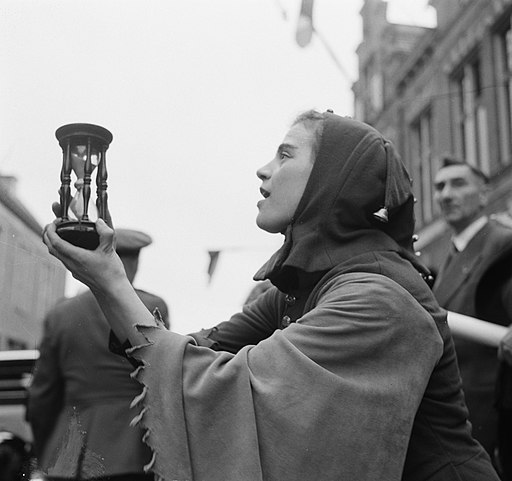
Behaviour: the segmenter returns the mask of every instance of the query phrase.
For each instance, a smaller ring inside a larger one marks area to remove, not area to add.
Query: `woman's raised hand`
[[[74,277],[89,287],[95,292],[104,292],[115,287],[116,282],[126,276],[123,265],[115,250],[115,237],[114,230],[107,225],[102,219],[98,219],[95,224],[99,237],[99,246],[93,251],[77,247],[60,238],[56,231],[57,220],[47,225],[43,231],[43,240],[51,254],[61,261]]]

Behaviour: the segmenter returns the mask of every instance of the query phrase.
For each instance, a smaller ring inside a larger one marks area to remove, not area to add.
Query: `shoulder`
[[[372,272],[351,272],[337,274],[329,279],[321,288],[319,294],[319,298],[327,296],[345,296],[355,292],[358,296],[378,295],[393,292],[407,294],[407,291],[397,283],[388,277],[378,273]]]
[[[244,307],[256,305],[274,305],[283,301],[286,295],[282,292],[276,287],[270,284],[270,285],[263,287],[260,292],[251,291],[251,295],[247,299],[244,305]]]
[[[491,218],[488,223],[483,229],[479,244],[480,259],[478,271],[478,277],[481,277],[491,270],[493,273],[497,268],[500,272],[504,269],[509,271],[509,264],[508,260],[512,260],[512,229],[506,225]]]
[[[147,302],[157,304],[162,304],[166,305],[166,302],[159,296],[140,289],[135,289],[137,294],[143,302]]]
[[[495,218],[491,218],[486,226],[484,232],[485,238],[487,242],[492,243],[493,246],[498,246],[504,248],[508,248],[512,250],[512,225],[505,224]]]
[[[134,289],[139,297],[148,310],[154,314],[155,307],[157,308],[166,328],[170,329],[169,313],[169,309],[166,302],[159,296],[139,289]]]
[[[479,281],[480,285],[487,284],[489,288],[483,287],[485,289],[494,289],[496,285],[500,285],[504,280],[512,278],[512,229],[500,222],[491,219],[488,224],[488,229],[486,237],[484,253],[480,268],[481,275]]]
[[[443,343],[438,327],[434,318],[413,295],[395,281],[381,274],[359,272],[353,273],[341,274],[329,280],[321,289],[315,307],[301,318],[300,323],[333,331],[352,332],[359,335],[370,336],[376,339],[389,340],[394,339],[402,343],[406,340],[411,345],[424,345],[427,338],[438,355]]]
[[[286,295],[275,286],[271,286],[263,292],[255,297],[251,300],[243,305],[242,312],[251,317],[270,319],[281,316],[283,309],[286,304]]]
[[[321,289],[318,296],[316,307],[335,306],[339,308],[363,312],[379,312],[382,316],[399,317],[415,312],[428,319],[433,320],[430,315],[413,296],[403,287],[388,277],[377,273],[358,272],[337,275],[328,281]]]
[[[88,291],[72,297],[66,297],[62,298],[55,303],[53,307],[48,310],[44,318],[44,329],[47,334],[55,337],[65,332],[73,333],[75,329],[78,325],[83,326],[87,326],[91,323],[87,321],[95,318],[95,313],[99,311],[99,307],[91,293]]]
[[[52,308],[48,312],[47,317],[57,316],[64,315],[69,315],[69,313],[78,310],[82,310],[88,306],[94,304],[95,302],[94,298],[91,293],[88,291],[79,294],[73,297],[64,297],[58,300]]]

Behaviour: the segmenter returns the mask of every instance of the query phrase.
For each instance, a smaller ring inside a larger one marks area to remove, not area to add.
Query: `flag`
[[[208,269],[208,283],[212,282],[211,281],[217,265],[220,254],[221,251],[215,250],[217,251],[208,251],[209,257],[210,259]]]

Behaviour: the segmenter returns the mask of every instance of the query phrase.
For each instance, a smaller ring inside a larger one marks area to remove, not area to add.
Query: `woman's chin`
[[[262,218],[258,215],[256,219],[256,223],[259,228],[269,233],[273,234],[282,232],[282,226],[279,226],[274,223],[271,222]]]

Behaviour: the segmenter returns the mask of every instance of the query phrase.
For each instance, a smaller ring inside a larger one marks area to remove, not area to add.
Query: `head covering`
[[[392,144],[376,130],[369,125],[325,111],[323,115],[324,126],[319,149],[307,185],[291,222],[286,231],[284,244],[255,275],[256,280],[269,279],[282,290],[297,288],[303,279],[314,279],[339,264],[359,254],[379,250],[390,250],[399,252],[418,267],[413,250],[414,216],[414,199],[411,179]],[[385,207],[389,219],[385,223],[373,214]]]
[[[129,229],[117,228],[115,229],[116,247],[116,251],[119,255],[124,254],[134,254],[139,252],[141,248],[148,246],[152,243],[152,238],[148,235],[140,231]]]

